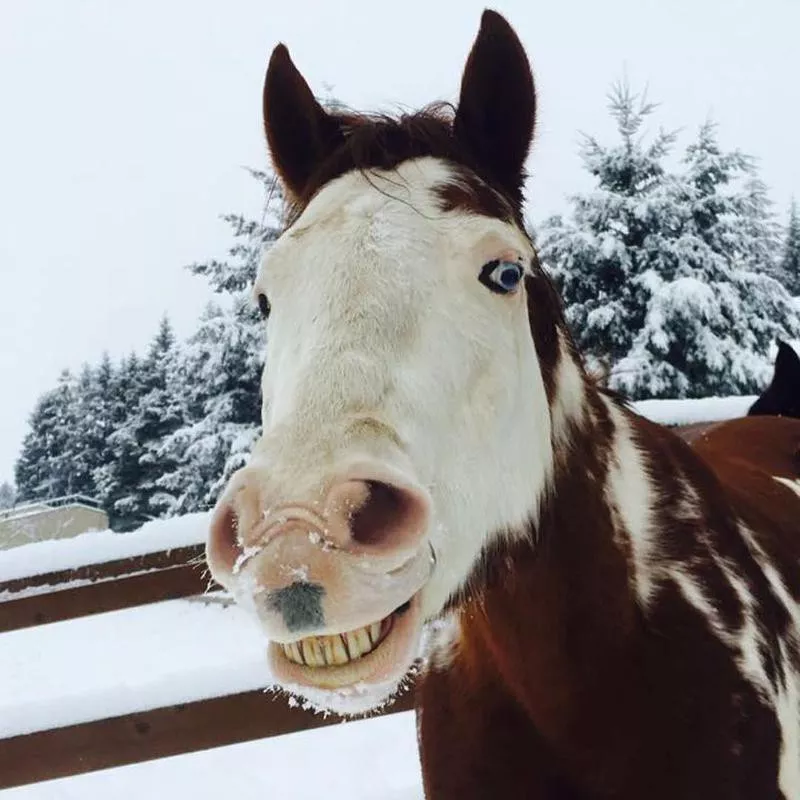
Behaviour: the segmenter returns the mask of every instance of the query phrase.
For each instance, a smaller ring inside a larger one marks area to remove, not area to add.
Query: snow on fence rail
[[[110,530],[88,532],[69,539],[59,539],[31,543],[0,553],[0,585],[13,580],[74,569],[89,565],[118,561],[179,548],[203,545],[210,517],[207,512],[190,514],[166,520],[156,520],[147,523],[137,530],[127,533],[116,533]]]

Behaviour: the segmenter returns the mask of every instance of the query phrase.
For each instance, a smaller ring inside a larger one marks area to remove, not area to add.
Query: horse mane
[[[460,207],[516,222],[522,229],[522,198],[511,197],[454,135],[455,108],[450,102],[436,102],[416,111],[397,115],[360,113],[349,110],[328,111],[328,115],[341,134],[341,142],[313,171],[302,192],[288,201],[287,220],[290,225],[320,190],[328,183],[348,172],[356,170],[367,176],[370,170],[392,170],[407,160],[424,157],[432,157],[446,161],[459,168],[458,183],[447,191],[442,187],[440,197],[445,211]]]

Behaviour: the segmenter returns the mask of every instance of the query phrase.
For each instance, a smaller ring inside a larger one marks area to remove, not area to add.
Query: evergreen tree
[[[175,468],[175,462],[162,450],[163,441],[185,423],[185,399],[178,389],[179,355],[173,331],[168,319],[164,317],[144,363],[144,380],[145,392],[140,401],[138,413],[134,418],[135,434],[141,450],[139,463],[141,468],[140,480],[137,487],[141,512],[144,516],[162,516],[174,506],[174,497],[164,491],[158,484],[158,480],[165,473]]]
[[[70,445],[63,468],[71,473],[72,492],[91,497],[98,495],[95,477],[96,470],[110,459],[108,437],[112,431],[109,404],[113,368],[106,353],[97,369],[85,364],[76,382],[74,403],[70,417]]]
[[[265,197],[264,211],[259,221],[232,214],[224,217],[233,229],[234,241],[226,259],[193,264],[188,268],[195,274],[206,278],[214,291],[222,296],[221,302],[209,305],[202,318],[199,330],[188,340],[182,365],[183,392],[187,402],[187,423],[163,441],[161,453],[176,464],[174,469],[163,472],[157,483],[175,500],[172,510],[176,514],[212,506],[232,471],[243,465],[260,428],[260,376],[264,349],[263,324],[252,302],[251,292],[264,249],[278,238],[282,226],[283,199],[279,185],[271,173],[251,170],[250,174],[262,183]]]
[[[112,512],[118,529],[126,529],[168,512],[174,504],[174,498],[166,494],[157,482],[163,473],[175,467],[161,452],[162,441],[185,423],[184,400],[176,389],[175,378],[179,370],[179,355],[171,325],[165,316],[143,362],[132,356],[122,370],[122,381],[117,390],[124,403],[123,410],[116,404],[115,413],[125,413],[108,439],[112,460],[97,471],[96,476],[104,501]]]
[[[594,192],[573,199],[573,219],[569,224],[558,218],[546,223],[542,253],[562,288],[568,318],[584,351],[592,361],[610,366],[609,384],[633,397],[675,397],[756,392],[769,377],[768,351],[775,338],[800,334],[800,321],[786,292],[774,278],[776,230],[763,184],[759,182],[752,160],[737,151],[726,153],[719,148],[713,123],[702,126],[697,139],[687,150],[682,174],[667,174],[662,165],[674,137],[661,133],[648,148],[637,135],[652,108],[621,86],[612,95],[611,110],[623,143],[606,149],[589,138],[584,149],[584,162],[599,184]]]
[[[579,346],[593,368],[615,362],[629,353],[635,334],[643,325],[647,288],[642,278],[651,272],[661,253],[652,245],[672,223],[671,199],[665,185],[665,161],[675,141],[675,134],[661,131],[648,143],[641,135],[643,127],[656,107],[622,83],[614,86],[609,96],[609,107],[619,135],[619,143],[610,147],[600,144],[595,138],[585,137],[581,154],[584,165],[597,181],[593,193],[571,197],[572,219],[567,221],[557,216],[546,221],[540,230],[542,259],[552,270]]]
[[[164,457],[176,463],[176,467],[158,480],[158,484],[177,499],[172,510],[175,514],[212,507],[230,474],[242,465],[258,433],[260,410],[259,377],[263,347],[261,326],[253,319],[252,304],[240,298],[230,309],[211,303],[203,314],[199,330],[189,339],[183,360],[184,386],[191,414],[190,422],[164,440],[161,451]],[[250,317],[245,325],[241,323],[244,317]]]
[[[793,199],[790,209],[789,221],[786,233],[786,237],[780,262],[779,278],[790,293],[796,297],[800,296],[800,216],[798,212],[797,203]]]
[[[776,339],[800,331],[800,322],[785,291],[773,277],[776,235],[763,185],[758,180],[752,159],[737,151],[723,152],[718,143],[713,123],[703,124],[696,141],[687,148],[684,173],[671,183],[673,229],[655,244],[661,252],[658,269],[646,277],[649,290],[645,318],[629,353],[614,366],[611,384],[634,397],[688,397],[756,393],[768,380],[771,368],[767,353]]]
[[[75,414],[76,382],[71,373],[67,369],[60,374],[57,387],[43,395],[38,402],[30,418],[30,429],[23,442],[21,455],[14,469],[19,501],[51,499],[74,493],[75,477],[69,462],[69,455],[74,442],[73,435]]]
[[[140,463],[142,452],[132,421],[145,391],[144,368],[140,358],[134,353],[123,360],[119,368],[112,376],[109,392],[108,415],[111,432],[107,440],[107,454],[105,462],[95,470],[94,477],[99,497],[110,518],[111,528],[122,531],[132,529],[143,521],[137,490],[141,480],[142,469]]]
[[[191,264],[188,268],[193,274],[206,278],[214,292],[234,296],[251,289],[256,277],[264,248],[277,239],[282,229],[283,207],[284,198],[276,176],[271,172],[248,169],[248,173],[262,184],[265,197],[264,209],[261,220],[249,219],[240,214],[226,214],[221,217],[232,228],[234,241],[225,260],[212,259]]]

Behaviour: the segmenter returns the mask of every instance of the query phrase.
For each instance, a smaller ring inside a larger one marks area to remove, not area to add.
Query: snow
[[[0,695],[0,739],[17,735],[207,698],[264,688],[271,683],[266,660],[266,642],[254,622],[239,606],[222,604],[223,593],[192,599],[175,600],[8,632],[0,636],[0,674],[3,680]]]
[[[210,519],[209,512],[184,515],[167,520],[155,520],[132,532],[122,534],[109,531],[88,532],[72,538],[31,543],[0,552],[0,582],[77,568],[85,565],[98,564],[188,546],[204,543]]]
[[[742,396],[738,397],[714,397],[690,400],[642,400],[631,404],[638,414],[662,425],[685,425],[701,422],[712,422],[744,416],[757,398],[756,396]]]
[[[137,800],[141,798],[190,797],[194,800],[218,800],[222,797],[234,797],[238,800],[261,800],[268,798],[279,800],[318,800],[322,797],[364,800],[422,800],[423,794],[413,711],[218,748],[21,787],[0,792],[2,800]]]

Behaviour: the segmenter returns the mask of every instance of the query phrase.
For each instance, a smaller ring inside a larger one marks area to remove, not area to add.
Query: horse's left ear
[[[503,16],[488,9],[483,12],[480,29],[467,61],[462,79],[459,103],[453,126],[454,134],[468,149],[479,163],[519,205],[522,200],[522,188],[525,176],[524,167],[534,130],[536,105],[535,90],[530,64],[520,40]]]
[[[315,98],[309,86],[294,64],[285,45],[279,44],[273,51],[266,74],[263,96],[263,108],[265,131],[274,167],[280,176],[288,193],[295,198],[301,195],[308,186],[310,178],[320,164],[344,139],[338,120],[324,110]]]

